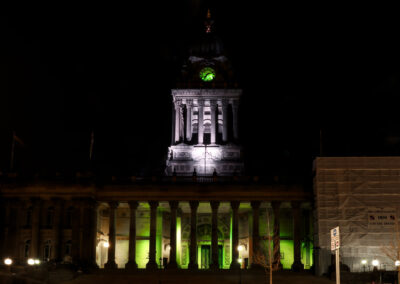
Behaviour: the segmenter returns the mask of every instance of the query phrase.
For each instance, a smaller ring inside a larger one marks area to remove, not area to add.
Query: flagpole
[[[15,144],[15,138],[16,136],[15,131],[13,131],[12,140],[11,156],[10,163],[10,172],[13,172],[14,166],[14,160]]]

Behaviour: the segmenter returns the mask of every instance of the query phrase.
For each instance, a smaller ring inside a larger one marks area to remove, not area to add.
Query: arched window
[[[53,226],[54,218],[54,207],[49,207],[47,211],[46,218],[46,225],[49,229],[50,228]]]
[[[30,249],[31,240],[27,240],[25,241],[24,250],[24,256],[25,258],[29,257]]]
[[[47,240],[44,244],[44,247],[43,260],[48,261],[50,260],[51,256],[51,240]]]
[[[32,225],[32,217],[33,209],[34,208],[30,207],[27,209],[26,216],[26,227],[31,227]]]

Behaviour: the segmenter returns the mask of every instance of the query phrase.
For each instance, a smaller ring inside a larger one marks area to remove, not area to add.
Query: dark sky
[[[164,1],[120,6],[116,4],[68,6],[64,5],[21,7],[0,12],[1,39],[0,68],[0,170],[6,173],[9,169],[12,129],[24,142],[24,146],[16,145],[16,169],[25,174],[52,174],[57,171],[67,175],[88,168],[89,145],[91,129],[95,131],[95,169],[112,175],[152,174],[162,171],[171,137],[171,97],[170,93],[189,45],[200,35],[207,8],[211,8],[217,31],[224,42],[244,92],[241,110],[241,136],[248,174],[310,177],[312,159],[319,154],[319,136],[322,128],[323,155],[398,155],[400,150],[399,99],[400,81],[398,33],[399,22],[392,12],[395,7],[332,5],[325,4],[292,6],[286,4],[261,7],[262,1],[250,1],[234,4],[230,1]]]

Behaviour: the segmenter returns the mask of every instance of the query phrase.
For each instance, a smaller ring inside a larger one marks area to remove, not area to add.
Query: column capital
[[[239,105],[239,101],[237,99],[233,99],[232,102],[232,107],[237,108]]]
[[[204,99],[199,99],[197,100],[197,104],[200,108],[200,106],[203,107],[204,105]]]
[[[210,107],[211,107],[215,108],[217,105],[217,100],[211,100],[209,101],[210,103]]]
[[[219,201],[211,201],[210,204],[213,211],[216,210],[218,210],[220,203]]]
[[[193,103],[193,99],[186,99],[186,103],[187,107],[192,107]]]
[[[119,204],[119,203],[115,201],[111,201],[109,202],[108,203],[109,207],[112,209],[117,209],[117,208]]]
[[[189,201],[189,203],[191,210],[197,210],[199,205],[199,201]]]
[[[292,201],[291,204],[292,209],[300,209],[301,203],[300,201]]]
[[[240,203],[240,201],[232,201],[231,204],[232,210],[234,210],[234,211],[239,209]]]
[[[132,209],[136,210],[138,208],[139,204],[139,202],[137,201],[128,201],[128,202],[130,209]]]
[[[179,205],[179,201],[169,201],[169,205],[171,210],[177,210]]]
[[[280,201],[272,201],[271,204],[272,207],[274,212],[280,209],[281,203]]]
[[[150,201],[148,202],[151,208],[152,209],[156,209],[158,207],[159,203],[158,201]]]
[[[259,201],[251,201],[251,205],[252,209],[259,209],[261,204],[261,202]]]
[[[225,107],[223,108],[228,107],[229,103],[229,100],[225,99],[222,99],[221,102],[222,107]]]
[[[174,105],[176,110],[180,108],[182,104],[182,100],[178,99],[174,101]]]

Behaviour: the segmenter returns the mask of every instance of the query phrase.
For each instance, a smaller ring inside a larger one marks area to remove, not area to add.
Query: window
[[[44,247],[43,260],[48,261],[51,257],[51,240],[47,240],[44,244]]]
[[[31,240],[27,240],[26,242],[25,240],[24,251],[24,257],[27,258],[29,257],[30,249]]]
[[[26,227],[31,227],[32,225],[32,217],[33,209],[34,208],[30,207],[27,209],[26,216]]]
[[[49,207],[47,211],[46,220],[46,225],[49,229],[50,228],[53,226],[54,218],[54,207]]]

